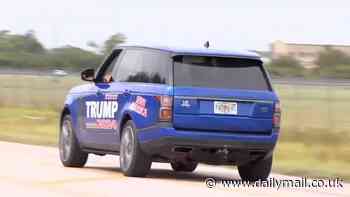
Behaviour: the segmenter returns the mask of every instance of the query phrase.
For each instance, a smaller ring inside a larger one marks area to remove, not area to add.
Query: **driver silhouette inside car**
[[[103,82],[106,83],[110,83],[114,81],[111,73],[106,73],[103,78]]]

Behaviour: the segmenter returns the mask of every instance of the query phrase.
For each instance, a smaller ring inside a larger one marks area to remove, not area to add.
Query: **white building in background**
[[[291,43],[279,41],[276,41],[271,44],[271,55],[272,59],[274,59],[285,56],[289,56],[294,58],[298,60],[301,64],[303,66],[306,68],[314,68],[319,66],[315,64],[315,63],[320,53],[328,48],[329,49],[333,49],[341,51],[346,54],[350,56],[350,45],[335,45],[311,44]]]

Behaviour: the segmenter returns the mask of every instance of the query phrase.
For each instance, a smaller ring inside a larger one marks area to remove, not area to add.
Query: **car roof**
[[[242,52],[227,50],[222,50],[206,48],[181,48],[177,47],[161,46],[156,46],[136,45],[120,45],[115,48],[115,49],[126,48],[140,48],[157,50],[164,51],[172,53],[172,56],[183,55],[204,56],[230,57],[241,58],[252,59],[261,60],[261,57],[257,54],[253,52],[246,51]]]

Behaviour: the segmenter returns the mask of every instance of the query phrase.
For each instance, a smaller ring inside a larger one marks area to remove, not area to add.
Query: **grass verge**
[[[348,170],[350,165],[350,147],[346,144],[332,146],[328,146],[324,144],[314,144],[310,146],[304,144],[300,142],[286,142],[282,141],[278,143],[276,148],[274,158],[273,171],[289,175],[318,178],[333,178],[338,177],[350,182],[350,171]]]
[[[57,145],[58,127],[58,119],[59,115],[56,111],[47,109],[29,108],[16,108],[0,107],[0,140],[17,142],[21,143],[41,145],[48,145],[53,146]]]

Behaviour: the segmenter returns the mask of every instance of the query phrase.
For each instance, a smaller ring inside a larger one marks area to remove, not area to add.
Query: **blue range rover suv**
[[[266,179],[269,175],[271,168],[274,148],[279,135],[280,115],[279,99],[273,90],[267,73],[259,56],[252,53],[241,53],[209,49],[183,49],[164,47],[136,46],[121,46],[114,49],[97,70],[87,69],[81,73],[81,79],[92,83],[74,87],[68,94],[61,114],[59,142],[60,159],[65,167],[83,167],[90,153],[100,155],[111,154],[120,155],[120,167],[125,176],[146,176],[153,162],[169,162],[174,171],[193,172],[199,163],[218,165],[237,165],[242,180],[253,180]]]

